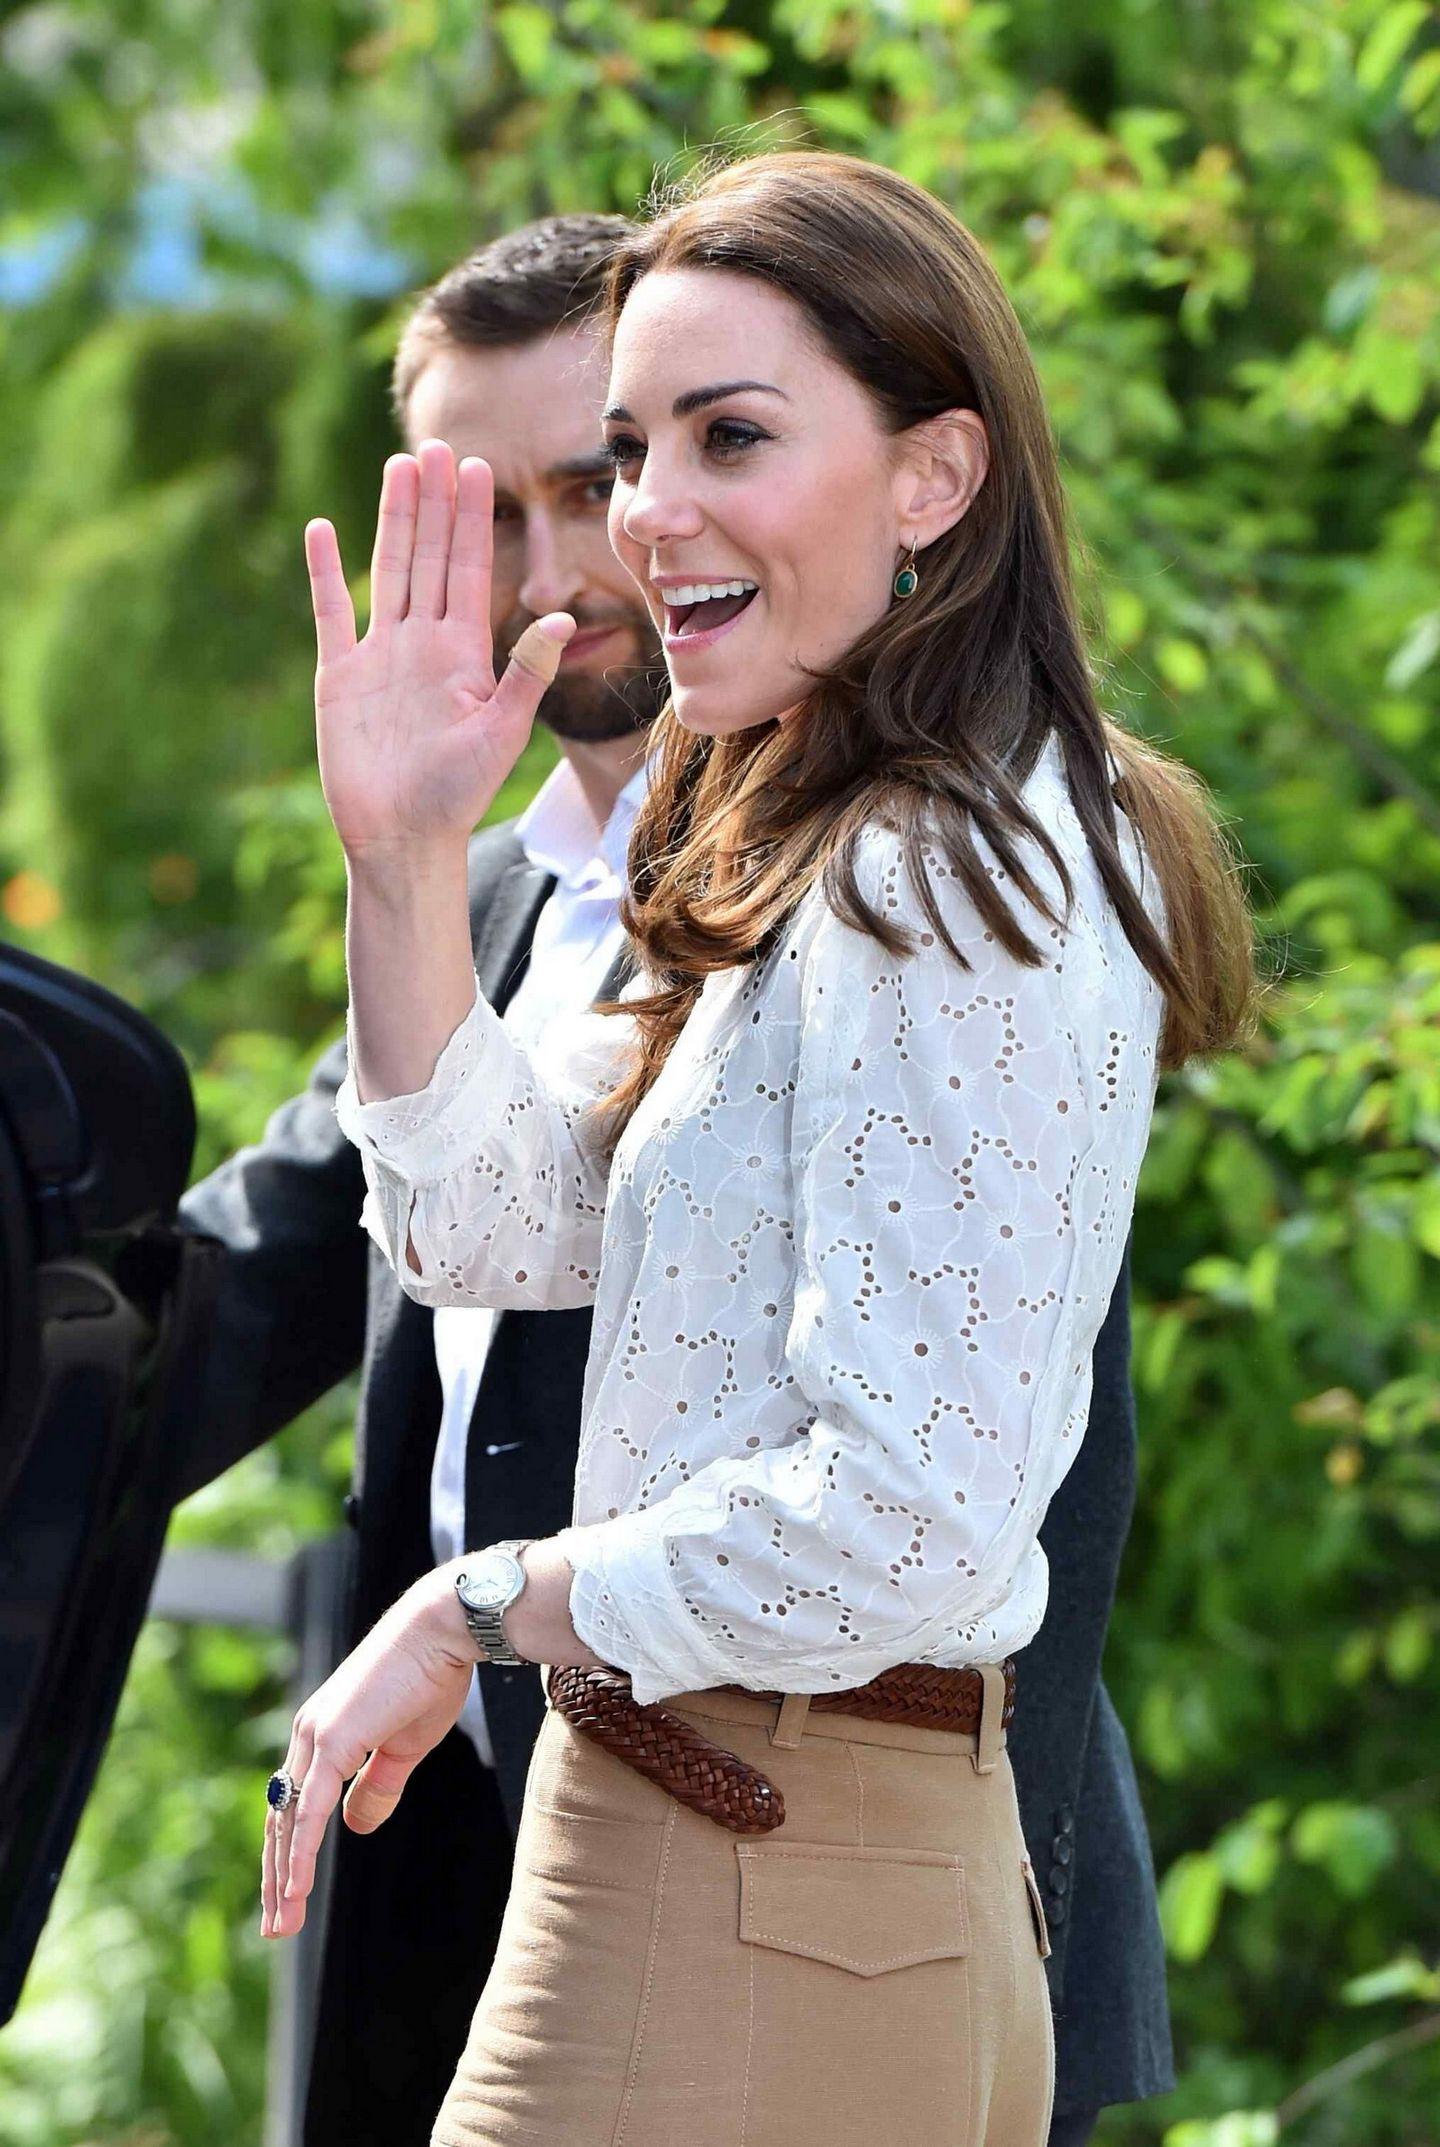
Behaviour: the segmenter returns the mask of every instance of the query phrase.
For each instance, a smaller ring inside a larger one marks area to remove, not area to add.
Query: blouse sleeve
[[[810,1692],[862,1683],[895,1663],[985,1640],[985,1615],[1006,1597],[1083,1430],[1089,1360],[1070,1332],[1101,1262],[1091,1185],[1078,1195],[1114,1068],[1084,1062],[1061,934],[1011,896],[1044,960],[1024,967],[986,930],[962,884],[933,856],[930,870],[943,916],[973,966],[966,972],[929,928],[891,837],[867,838],[860,879],[874,901],[919,935],[913,954],[896,957],[825,909],[803,960],[801,1041],[792,1126],[796,1283],[785,1352],[810,1418],[789,1443],[712,1462],[652,1506],[565,1532],[560,1541],[575,1573],[570,1602],[577,1632],[602,1658],[628,1671],[640,1701],[723,1682]],[[745,1396],[731,1400],[741,1444]],[[1038,860],[1033,869],[1054,890],[1053,871]]]
[[[623,1015],[602,1016],[586,1009],[551,1027],[543,1051],[526,1052],[485,999],[478,984],[472,1009],[443,1049],[423,1091],[361,1104],[350,1073],[335,1100],[339,1127],[361,1151],[367,1190],[361,1222],[388,1257],[407,1295],[426,1305],[532,1309],[574,1308],[594,1301],[609,1166],[586,1121],[591,1106],[617,1085],[635,1024]],[[417,1275],[405,1253],[407,1231],[421,1265]]]

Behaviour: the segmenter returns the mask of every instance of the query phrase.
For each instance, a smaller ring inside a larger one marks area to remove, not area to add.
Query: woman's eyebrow
[[[763,392],[789,399],[783,390],[774,385],[748,380],[737,380],[688,391],[676,398],[672,406],[672,416],[682,418],[736,393],[745,392]],[[616,404],[604,410],[602,422],[618,421],[635,422],[632,414],[624,405]]]

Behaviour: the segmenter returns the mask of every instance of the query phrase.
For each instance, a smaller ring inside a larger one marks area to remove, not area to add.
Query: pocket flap
[[[1028,1855],[1021,1862],[1039,1954],[1042,1959],[1050,1959],[1052,1950],[1048,1932],[1048,1925],[1038,1884]]]
[[[962,1859],[940,1851],[842,1845],[740,1841],[736,1845],[741,1881],[739,1937],[744,1941],[828,1962],[865,1977],[935,1959],[965,1956],[970,1948]]]

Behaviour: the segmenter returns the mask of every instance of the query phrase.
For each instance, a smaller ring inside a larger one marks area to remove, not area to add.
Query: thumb
[[[566,613],[551,613],[527,627],[517,642],[505,671],[497,686],[494,699],[503,714],[517,719],[534,717],[545,691],[557,675],[563,650],[577,630],[575,620]]]
[[[344,1800],[343,1811],[345,1822],[353,1832],[368,1833],[379,1827],[393,1812],[418,1761],[417,1757],[401,1758],[381,1748],[371,1753],[354,1778]]]

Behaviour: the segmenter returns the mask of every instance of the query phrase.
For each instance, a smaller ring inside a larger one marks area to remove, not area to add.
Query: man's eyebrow
[[[672,406],[672,416],[683,418],[731,395],[743,392],[763,392],[789,399],[783,390],[773,385],[751,380],[737,380],[688,391],[676,398]],[[622,405],[615,404],[604,411],[602,420],[635,422],[631,412]]]
[[[543,474],[547,483],[563,483],[597,478],[602,476],[614,478],[614,459],[602,449],[558,462],[547,467]],[[496,486],[494,496],[496,504],[511,506],[520,504],[515,496],[502,486]]]
[[[614,474],[614,465],[612,457],[599,449],[561,461],[548,467],[545,473],[550,480],[567,481]]]

